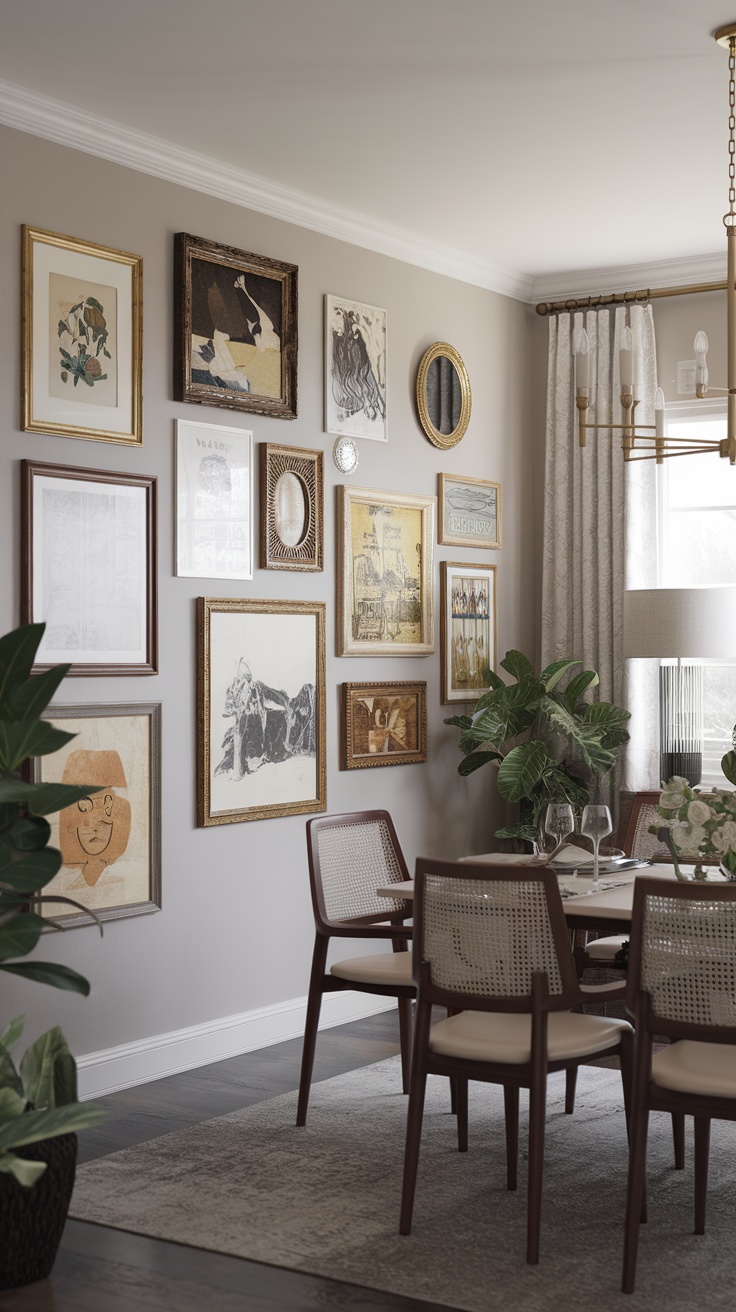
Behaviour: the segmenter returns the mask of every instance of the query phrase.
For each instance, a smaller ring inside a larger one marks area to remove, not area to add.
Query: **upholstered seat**
[[[471,1061],[507,1063],[528,1063],[531,1059],[531,1015],[525,1014],[466,1011],[439,1022],[430,1030],[429,1047],[434,1052]],[[603,1048],[617,1043],[622,1031],[633,1031],[627,1021],[600,1016],[563,1012],[554,1012],[549,1015],[547,1045],[549,1060],[554,1061],[581,1058],[595,1054]]]
[[[651,1076],[654,1085],[683,1092],[714,1097],[736,1098],[736,1048],[726,1045],[686,1040],[679,1040],[660,1052],[653,1055]]]
[[[330,968],[330,973],[334,976],[356,983],[390,985],[412,986],[412,958],[409,952],[387,952],[380,954],[375,954],[349,959],[334,963]]]
[[[628,935],[611,935],[587,941],[586,954],[591,962],[602,962],[611,963],[629,937]]]

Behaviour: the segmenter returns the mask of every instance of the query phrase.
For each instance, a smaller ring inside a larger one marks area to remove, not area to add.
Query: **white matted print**
[[[176,575],[181,576],[248,580],[253,578],[253,436],[251,431],[232,427],[176,420],[177,513],[176,544]]]
[[[387,356],[387,316],[385,310],[327,294],[325,300],[325,429],[328,433],[382,441],[387,441],[387,399],[386,378]]]
[[[487,689],[485,669],[496,670],[496,612],[495,565],[444,561],[441,565],[441,700],[443,704],[474,701]]]

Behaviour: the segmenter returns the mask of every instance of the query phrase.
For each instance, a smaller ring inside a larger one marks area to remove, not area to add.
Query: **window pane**
[[[683,507],[736,505],[736,467],[712,451],[699,455],[692,455],[666,459],[666,502],[670,508]],[[722,440],[726,435],[726,422],[722,419],[673,423],[668,424],[668,434],[674,437],[699,437]]]
[[[732,736],[736,715],[736,665],[706,665],[704,671],[704,718],[705,722],[702,784],[730,788],[734,786],[724,778],[720,768],[721,757],[732,747]]]
[[[661,580],[664,587],[683,587],[703,585],[724,586],[736,586],[736,508],[725,510],[686,510],[671,512],[667,517],[664,535],[664,557],[661,563]]]

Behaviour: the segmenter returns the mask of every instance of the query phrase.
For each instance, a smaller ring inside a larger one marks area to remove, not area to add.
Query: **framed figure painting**
[[[475,701],[488,686],[484,676],[485,669],[496,670],[496,612],[495,565],[469,564],[458,562],[441,562],[441,700],[443,704]]]
[[[351,769],[425,762],[427,757],[426,734],[426,682],[402,682],[344,683],[342,705],[341,769]]]
[[[177,515],[176,528],[176,572],[177,576],[251,580],[253,576],[253,452],[252,431],[177,419],[176,424]]]
[[[439,508],[438,519],[438,540],[440,544],[486,548],[501,548],[501,484],[487,480],[440,473],[438,477]]]
[[[325,696],[325,603],[304,601],[270,601],[199,597],[198,602],[198,786],[197,824],[206,826],[316,812],[326,809]]]
[[[43,891],[45,896],[71,897],[105,921],[156,911],[161,908],[161,704],[64,705],[49,705],[45,717],[52,725],[77,736],[52,755],[33,760],[33,782],[86,786],[96,790],[51,818],[51,845],[61,851],[62,867]],[[68,926],[89,923],[83,914],[60,901],[38,903],[39,915]]]
[[[24,225],[22,278],[23,314],[23,430],[134,445],[142,443],[142,258],[125,252]]]
[[[297,266],[179,232],[175,239],[175,354],[174,399],[290,419],[297,415]]]
[[[386,310],[330,295],[325,296],[325,431],[332,434],[387,441],[387,406],[386,373],[387,357]]]

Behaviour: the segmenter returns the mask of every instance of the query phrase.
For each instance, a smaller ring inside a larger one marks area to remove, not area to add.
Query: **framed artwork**
[[[325,695],[325,603],[302,601],[270,601],[199,597],[198,602],[198,751],[197,824],[206,826],[316,812],[326,810]]]
[[[439,530],[438,539],[440,544],[486,548],[501,548],[501,484],[486,480],[440,473],[438,477],[439,508],[438,521]]]
[[[135,255],[24,225],[22,264],[22,428],[26,431],[136,445],[142,444],[142,259]]]
[[[343,683],[341,757],[341,768],[350,769],[424,762],[427,756],[426,741],[426,682],[375,682],[366,684]]]
[[[325,296],[325,429],[327,433],[387,442],[386,371],[387,357],[386,310],[330,295]]]
[[[276,444],[260,443],[260,504],[261,508],[260,567],[264,569],[282,569],[300,571],[321,571],[323,567],[323,452]]]
[[[441,699],[443,704],[474,701],[488,688],[483,676],[486,668],[496,671],[496,616],[495,565],[441,562]]]
[[[337,585],[338,615],[336,637],[338,655],[376,655],[419,656],[434,652],[433,609],[433,559],[435,498],[366,489],[354,489],[342,484],[337,486],[338,532],[338,562]]]
[[[257,255],[181,232],[175,236],[175,342],[174,399],[290,419],[297,415],[297,266]]]
[[[22,504],[21,517],[22,545],[21,622],[45,622],[46,628],[39,650],[36,670],[71,660],[70,676],[156,674],[157,668],[156,477],[34,462],[21,461]]]
[[[138,704],[50,705],[44,717],[57,727],[78,736],[55,753],[33,760],[33,781],[102,788],[50,818],[52,845],[61,851],[63,866],[43,891],[45,895],[73,898],[105,921],[157,911],[161,905],[161,704]],[[66,926],[89,923],[81,913],[63,903],[37,903],[38,914]]]
[[[176,525],[176,575],[181,576],[250,580],[253,576],[253,520],[252,431],[177,419],[176,432],[177,520]]]

